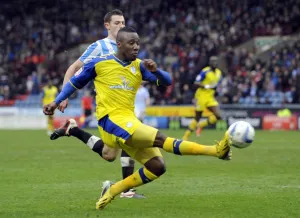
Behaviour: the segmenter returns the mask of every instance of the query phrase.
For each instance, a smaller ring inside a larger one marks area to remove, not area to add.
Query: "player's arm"
[[[64,77],[63,85],[64,87],[71,78],[84,64],[79,58],[78,60],[77,60],[71,65],[70,66],[67,70]]]
[[[76,72],[78,72],[83,65],[87,63],[91,60],[92,54],[97,53],[99,53],[99,51],[97,48],[97,43],[95,42],[96,43],[92,43],[85,51],[78,60],[75,61],[67,70],[64,77],[63,86],[67,83]],[[68,103],[67,99],[63,102],[62,102],[58,108],[61,112],[64,112],[64,109],[67,108]]]
[[[144,61],[140,63],[140,68],[142,75],[142,79],[149,82],[156,83],[159,87],[159,85],[168,86],[172,84],[172,79],[169,73],[158,68],[157,67],[156,63],[153,60],[149,59],[145,59]]]
[[[78,89],[80,89],[84,87],[88,82],[96,77],[95,67],[94,67],[96,62],[94,61],[92,61],[85,65],[84,66],[83,70],[79,74],[72,77],[69,82],[65,85],[60,93],[55,100],[56,103],[58,104],[70,96]]]
[[[207,84],[205,85],[202,83],[206,77],[206,73],[208,72],[204,71],[201,71],[199,75],[196,78],[194,83],[197,87],[207,89],[215,89],[217,86],[217,84]]]
[[[99,53],[98,49],[97,48],[97,43],[95,42],[91,44],[90,44],[88,48],[85,51],[80,57],[80,58],[73,63],[68,69],[65,74],[64,80],[63,83],[63,87],[71,78],[84,64],[88,63],[91,59],[91,55],[95,53]]]
[[[84,87],[88,82],[96,77],[95,67],[94,67],[97,62],[96,60],[88,63],[89,64],[84,65],[82,72],[77,75],[74,75],[66,84],[61,91],[54,101],[50,104],[44,106],[44,113],[47,115],[52,115],[54,111],[58,106],[59,104],[70,96],[78,89],[80,89]]]
[[[203,84],[202,83],[206,76],[206,73],[203,71],[201,71],[197,76],[195,79],[194,83],[197,87],[204,88],[205,88]]]

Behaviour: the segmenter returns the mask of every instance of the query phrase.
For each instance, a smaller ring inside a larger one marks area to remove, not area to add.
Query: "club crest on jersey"
[[[131,66],[130,69],[133,74],[136,74],[136,68],[133,66]]]

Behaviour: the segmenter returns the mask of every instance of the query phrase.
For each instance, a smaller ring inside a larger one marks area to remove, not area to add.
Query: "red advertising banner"
[[[263,129],[266,130],[297,130],[298,126],[298,121],[296,116],[286,117],[279,117],[275,115],[268,115],[263,117]]]

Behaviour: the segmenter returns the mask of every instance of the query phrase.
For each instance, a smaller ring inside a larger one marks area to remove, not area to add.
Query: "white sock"
[[[96,142],[100,140],[100,138],[95,136],[91,136],[86,144],[87,144],[87,145],[90,149],[94,149],[93,148]]]

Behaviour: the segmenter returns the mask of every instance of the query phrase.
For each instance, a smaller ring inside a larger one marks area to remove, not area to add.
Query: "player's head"
[[[122,11],[117,9],[115,9],[107,13],[104,17],[104,25],[105,27],[108,31],[108,36],[114,38],[112,39],[116,39],[117,34],[119,30],[125,26],[125,20]]]
[[[53,86],[53,82],[50,78],[47,82],[47,86],[50,87],[52,87]]]
[[[213,68],[213,69],[217,68],[217,66],[218,58],[215,56],[211,56],[209,60],[209,66]]]
[[[121,29],[120,29],[117,35],[117,40],[116,38],[118,49],[118,54],[120,54],[122,58],[127,61],[132,61],[136,59],[140,48],[140,40],[139,36],[135,30],[131,27],[125,27]]]

